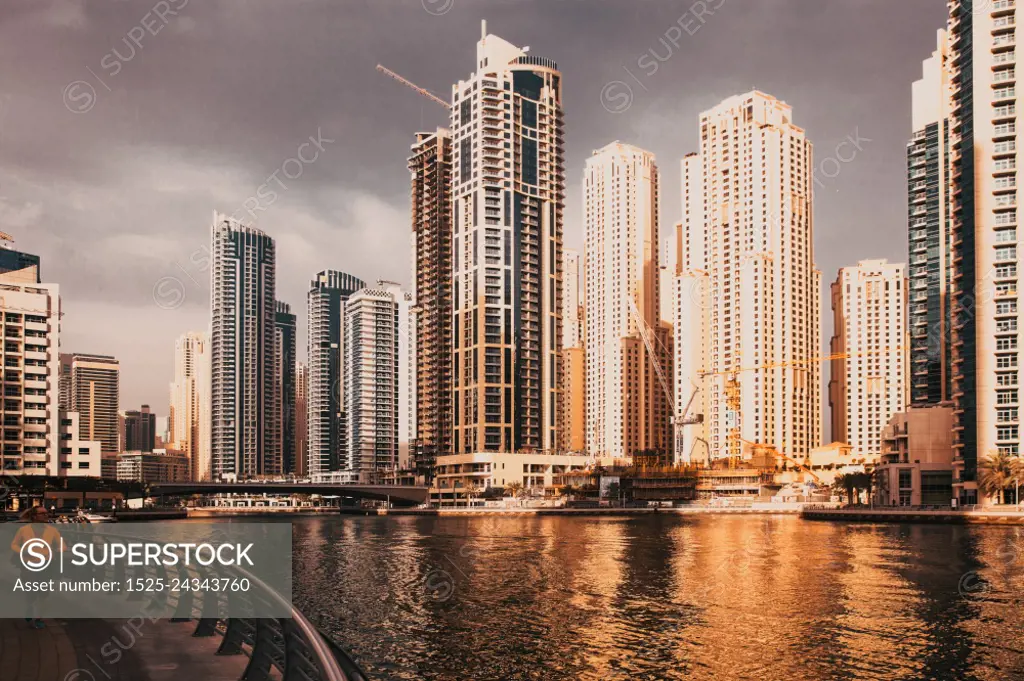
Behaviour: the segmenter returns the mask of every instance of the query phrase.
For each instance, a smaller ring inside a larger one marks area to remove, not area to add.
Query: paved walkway
[[[238,681],[249,658],[242,655],[219,656],[215,654],[221,640],[220,636],[201,638],[192,637],[195,623],[173,623],[167,620],[151,621],[109,619],[47,620],[45,629],[33,629],[22,619],[0,619],[0,681],[178,681],[185,678],[200,681]]]

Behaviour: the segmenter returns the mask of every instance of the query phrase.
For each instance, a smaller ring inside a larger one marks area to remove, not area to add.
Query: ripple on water
[[[973,679],[984,681],[1024,678],[1024,610],[1021,606],[1020,534],[1011,529],[974,527],[834,525],[783,518],[712,517],[696,519],[661,516],[638,518],[319,518],[295,522],[294,600],[358,658],[373,678],[386,680],[495,679],[753,679],[764,680]]]

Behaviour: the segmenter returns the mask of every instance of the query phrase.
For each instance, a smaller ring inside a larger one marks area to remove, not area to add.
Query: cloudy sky
[[[451,84],[472,71],[482,18],[491,32],[557,61],[564,74],[568,164],[567,245],[581,245],[580,176],[590,151],[618,138],[656,152],[663,172],[662,226],[665,239],[680,213],[679,158],[697,148],[697,115],[728,96],[758,88],[787,101],[814,145],[820,182],[816,194],[816,258],[827,285],[839,267],[871,256],[905,261],[905,143],[910,133],[910,87],[944,23],[944,0],[706,0],[711,14],[686,0],[0,0],[0,229],[15,235],[18,248],[42,256],[44,280],[59,282],[64,302],[63,350],[114,354],[122,362],[122,409],[147,402],[165,414],[176,335],[208,326],[206,249],[213,210],[245,216],[243,206],[276,170],[292,176],[256,224],[277,239],[279,297],[299,309],[303,346],[305,294],[311,274],[328,267],[371,279],[408,280],[408,174],[404,163],[414,132],[446,124],[444,109],[374,71],[380,62],[447,99]],[[286,163],[311,136],[325,138],[315,162]],[[846,146],[835,163],[836,147],[851,135],[861,140],[854,159]],[[830,313],[824,311],[826,336],[831,330]]]

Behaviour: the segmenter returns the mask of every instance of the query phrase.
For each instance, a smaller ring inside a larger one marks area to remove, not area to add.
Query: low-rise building
[[[953,406],[949,402],[927,407],[912,407],[905,412],[894,414],[882,432],[882,451],[881,460],[874,473],[874,503],[881,505],[903,506],[920,505],[949,505],[953,497]]]
[[[525,490],[554,487],[557,477],[573,471],[581,471],[596,465],[611,465],[615,462],[610,458],[598,459],[577,455],[481,452],[468,454],[459,454],[436,457],[431,498],[464,498],[467,493],[480,492],[489,489],[503,490],[509,485],[517,483]]]
[[[189,461],[187,456],[179,452],[163,450],[156,450],[152,452],[122,452],[117,457],[117,482],[134,482],[142,484],[176,482],[185,482],[189,480]]]

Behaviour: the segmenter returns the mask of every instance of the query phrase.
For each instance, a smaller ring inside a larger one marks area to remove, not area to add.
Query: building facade
[[[184,454],[162,450],[151,452],[130,451],[121,453],[117,456],[116,473],[116,479],[120,482],[130,482],[142,484],[186,482],[190,479],[189,463],[188,459]]]
[[[593,153],[584,169],[585,271],[584,275],[586,332],[586,430],[587,450],[591,455],[621,458],[652,451],[667,457],[672,449],[672,433],[668,391],[672,375],[671,327],[661,320],[659,246],[659,172],[653,153],[616,141]]]
[[[294,446],[295,458],[295,467],[294,474],[298,477],[304,477],[308,475],[308,392],[309,388],[308,373],[308,365],[303,362],[297,362],[295,370],[296,401],[295,414],[295,442]]]
[[[281,450],[275,415],[275,365],[276,343],[275,307],[275,243],[267,234],[223,215],[215,214],[212,229],[211,311],[211,473],[214,480],[244,479],[255,476],[281,474]]]
[[[118,360],[109,355],[60,354],[60,363],[67,369],[61,368],[61,376],[68,381],[67,389],[68,411],[78,412],[80,416],[80,439],[88,441],[100,441],[103,455],[114,455],[120,450],[119,415],[120,366]]]
[[[127,410],[124,415],[124,432],[125,436],[122,445],[123,451],[133,451],[152,452],[156,444],[156,416],[151,410],[149,405],[142,405],[141,410]]]
[[[1017,457],[1020,452],[1020,365],[1019,324],[1021,315],[1018,282],[1021,255],[1017,193],[1017,170],[1022,162],[1015,132],[1020,118],[1015,80],[1017,4],[1009,1],[950,0],[948,31],[951,99],[949,121],[952,265],[952,397],[954,404],[954,494],[962,504],[978,503],[977,466],[979,457],[998,451]]]
[[[0,406],[0,416],[3,424],[2,463],[0,474],[60,476],[59,389],[59,352],[61,304],[58,284],[25,283],[28,268],[0,274],[0,332],[4,340],[1,348],[4,392]]]
[[[856,266],[841,268],[836,281],[831,284],[831,299],[834,321],[834,331],[830,346],[830,355],[845,355],[831,359],[829,389],[832,440],[849,444],[855,456],[878,457],[881,452],[881,431],[892,415],[905,409],[908,397],[908,340],[906,316],[907,286],[905,265],[880,260],[864,260]]]
[[[730,98],[700,116],[700,152],[683,160],[683,207],[680,270],[691,281],[676,282],[689,300],[684,311],[695,323],[676,325],[677,341],[687,353],[701,351],[704,371],[677,377],[677,397],[692,396],[691,385],[702,393],[702,431],[712,458],[742,458],[748,443],[771,445],[793,456],[806,456],[822,439],[820,347],[820,275],[813,258],[812,148],[802,129],[794,125],[792,107],[769,95],[756,91]],[[689,401],[677,399],[677,410]]]
[[[945,31],[939,31],[936,51],[923,64],[923,78],[913,84],[913,137],[907,146],[909,270],[910,389],[910,402],[915,405],[935,404],[950,399],[951,375],[951,324],[950,313],[952,262],[949,125],[950,83],[949,50]]]
[[[562,230],[565,187],[562,76],[553,60],[533,55],[486,31],[485,27],[477,47],[476,72],[453,86],[451,123],[453,150],[453,292],[454,452],[499,451],[552,451],[557,445],[561,366],[558,346],[562,320]]]
[[[209,481],[212,474],[209,457],[209,367],[210,357],[208,336],[201,332],[188,332],[179,337],[175,344],[175,377],[170,387],[169,438],[169,448],[183,453],[189,458],[191,471],[195,481]]]
[[[369,482],[384,471],[399,469],[408,458],[408,446],[415,436],[415,425],[410,413],[416,406],[410,388],[416,381],[411,369],[413,356],[409,334],[412,297],[393,282],[382,282],[356,292],[347,302],[345,312],[345,412],[348,423],[348,451],[342,470],[349,471],[353,481]]]
[[[586,357],[584,347],[584,308],[582,304],[580,279],[581,271],[580,254],[574,249],[563,249],[563,307],[561,348],[563,368],[563,379],[560,397],[560,452],[582,453],[586,451]]]
[[[885,506],[934,505],[949,506],[953,498],[953,410],[950,402],[922,407],[911,407],[905,412],[894,414],[882,432],[882,452],[880,464],[874,470],[874,503]]]
[[[275,311],[275,418],[281,452],[281,472],[285,474],[295,473],[296,465],[295,438],[296,418],[296,318],[288,304],[277,301]]]
[[[363,281],[351,275],[332,270],[319,272],[311,282],[307,298],[308,310],[308,402],[307,409],[308,451],[307,474],[314,475],[344,470],[347,460],[348,444],[346,434],[345,404],[344,345],[345,306],[349,297],[366,285]]]
[[[86,477],[99,478],[102,474],[102,460],[101,443],[94,441],[86,441],[81,439],[80,415],[74,412],[61,411],[59,428],[60,436],[60,453],[58,471],[57,475],[64,477]]]
[[[451,451],[453,410],[452,327],[453,304],[452,291],[452,148],[450,131],[439,128],[433,133],[418,133],[407,164],[411,172],[412,204],[413,295],[415,302],[415,333],[419,350],[416,369],[417,429],[412,465],[420,476],[429,479],[437,456]]]

